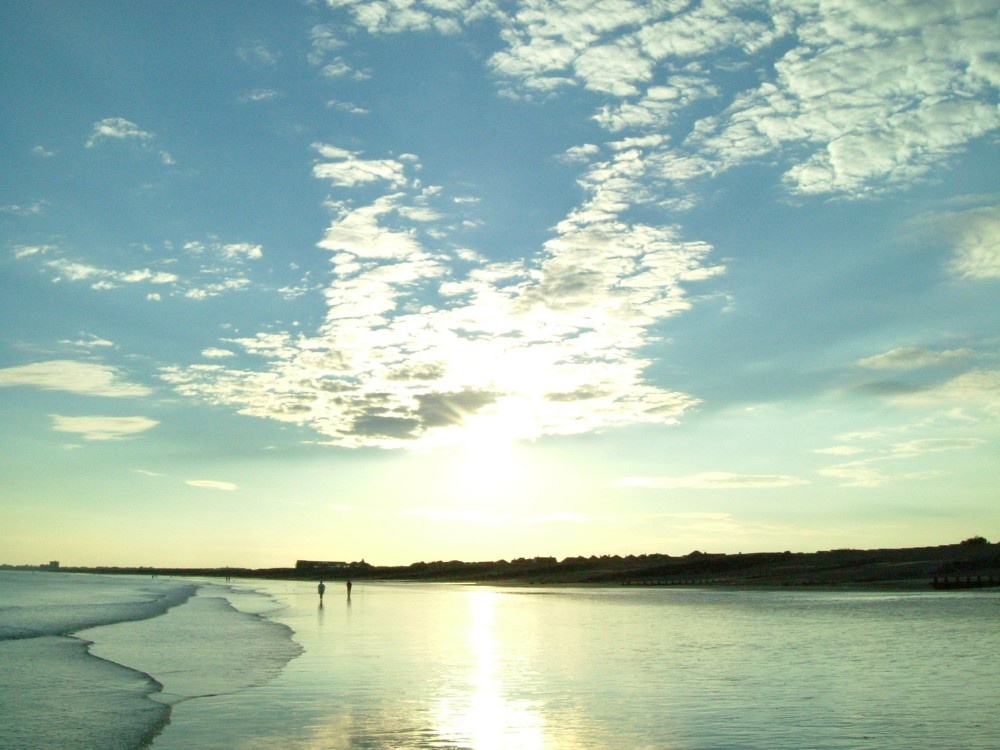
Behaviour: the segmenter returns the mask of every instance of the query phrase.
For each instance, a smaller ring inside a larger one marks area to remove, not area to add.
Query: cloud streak
[[[191,480],[186,480],[185,484],[192,487],[203,489],[217,490],[230,492],[239,489],[238,485],[234,483],[225,481],[193,479]]]
[[[106,365],[72,360],[49,360],[13,367],[0,369],[0,387],[12,387],[21,386],[37,388],[43,390],[65,391],[82,395],[118,398],[147,396],[153,392],[151,388],[126,381],[117,368]]]
[[[87,441],[114,441],[129,438],[149,430],[158,425],[158,421],[139,416],[125,417],[95,416],[72,416],[50,415],[53,422],[52,430],[77,434]]]
[[[716,490],[725,489],[774,489],[809,484],[809,480],[789,475],[747,475],[722,472],[704,472],[698,474],[676,477],[667,476],[627,477],[616,481],[615,485],[624,488]]]

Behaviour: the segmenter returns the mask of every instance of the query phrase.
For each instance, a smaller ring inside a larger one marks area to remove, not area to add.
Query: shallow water
[[[312,584],[272,583],[263,586],[290,606],[274,615],[291,627],[305,650],[273,682],[245,693],[198,700],[176,706],[172,723],[156,740],[153,747],[270,748],[729,748],[995,748],[1000,726],[995,706],[1000,684],[995,660],[1000,644],[1000,596],[993,594],[898,594],[626,589],[498,589],[468,586],[368,584],[355,586],[352,598],[327,594],[325,606],[319,609]]]
[[[259,616],[277,607],[276,603],[247,589],[240,591],[208,581],[45,573],[0,572],[0,748],[7,750],[137,748],[147,746],[169,720],[171,703],[198,696],[241,691],[272,679],[301,649],[292,641],[290,628]]]
[[[136,748],[148,742],[167,721],[170,709],[147,698],[161,687],[150,675],[91,656],[86,641],[69,635],[88,626],[154,617],[182,604],[197,590],[191,582],[131,577],[84,576],[54,573],[25,573],[0,571],[0,746],[6,750],[52,748],[90,750],[94,748]]]
[[[349,600],[340,584],[331,584],[321,608],[312,582],[157,581],[48,575],[16,582],[0,574],[0,627],[9,635],[0,642],[0,747],[7,748],[183,748],[364,748],[542,749],[625,748],[800,750],[804,748],[932,748],[995,749],[1000,732],[996,698],[1000,693],[1000,591],[896,593],[627,588],[507,588],[420,584],[356,584]],[[99,621],[128,614],[134,620],[77,630],[69,637],[65,628]]]

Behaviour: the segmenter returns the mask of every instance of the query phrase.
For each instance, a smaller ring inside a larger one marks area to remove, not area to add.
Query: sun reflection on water
[[[441,698],[437,711],[438,732],[441,737],[453,741],[469,742],[475,750],[500,750],[516,748],[520,750],[538,750],[544,747],[543,720],[537,708],[531,701],[510,699],[501,658],[501,644],[496,631],[496,605],[499,595],[493,591],[478,589],[468,592],[469,612],[468,644],[470,651],[472,668],[466,679],[466,690]]]

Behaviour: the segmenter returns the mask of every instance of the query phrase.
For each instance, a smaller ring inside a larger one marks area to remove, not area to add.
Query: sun
[[[525,435],[531,427],[512,405],[500,403],[493,410],[464,416],[461,426],[456,427],[451,435],[453,442],[450,449],[446,481],[449,491],[464,503],[510,508],[530,492],[531,472],[527,454],[528,447],[525,443]]]

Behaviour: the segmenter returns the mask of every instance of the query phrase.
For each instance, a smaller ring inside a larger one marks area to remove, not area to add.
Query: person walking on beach
[[[351,595],[352,583],[349,579],[346,582],[347,595],[349,599]]]
[[[326,589],[325,584],[321,581],[318,585],[317,589],[319,595],[320,603],[322,603],[324,593]]]

